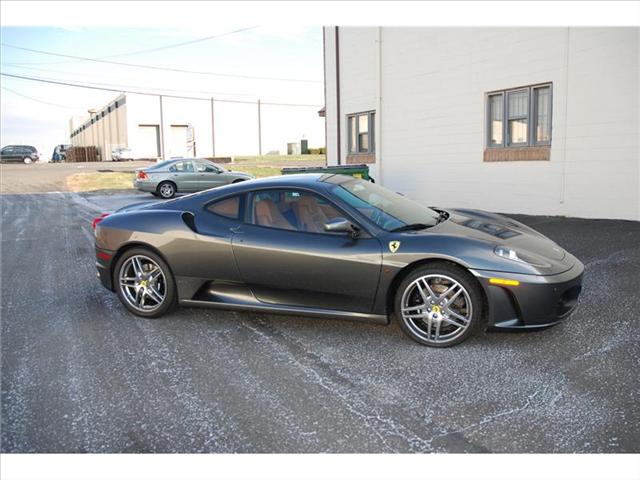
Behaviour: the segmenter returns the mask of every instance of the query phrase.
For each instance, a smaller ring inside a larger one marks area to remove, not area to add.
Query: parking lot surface
[[[182,308],[161,319],[140,319],[129,313],[112,293],[102,288],[95,274],[91,220],[97,213],[151,197],[137,194],[114,195],[36,192],[2,196],[1,452],[640,452],[640,293],[640,224],[636,222],[517,216],[579,257],[586,265],[584,291],[575,313],[561,325],[538,333],[488,333],[449,349],[427,349],[406,338],[396,323],[388,327],[344,321]]]
[[[0,174],[2,178],[2,194],[38,193],[45,192],[68,191],[67,178],[73,174],[80,173],[102,171],[110,171],[119,172],[128,171],[132,172],[137,168],[149,166],[151,162],[145,161],[125,162],[53,163],[36,163],[28,165],[17,163],[0,164]]]

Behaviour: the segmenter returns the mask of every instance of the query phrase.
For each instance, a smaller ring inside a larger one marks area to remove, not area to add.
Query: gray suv
[[[0,149],[0,160],[2,163],[9,162],[19,162],[27,164],[37,161],[40,156],[36,148],[32,146],[20,145],[10,145]]]

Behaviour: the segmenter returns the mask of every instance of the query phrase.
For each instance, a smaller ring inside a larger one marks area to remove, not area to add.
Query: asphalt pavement
[[[107,162],[53,163],[39,162],[27,165],[20,163],[10,163],[0,164],[0,170],[2,194],[14,194],[68,191],[67,178],[72,175],[78,173],[101,171],[110,171],[117,172],[128,171],[133,172],[136,168],[149,166],[151,163],[147,161],[126,161],[122,162]]]
[[[517,216],[579,257],[586,265],[584,291],[575,313],[561,325],[538,333],[486,333],[451,349],[431,349],[418,345],[403,335],[397,324],[387,327],[344,321],[182,308],[159,320],[134,317],[96,279],[91,220],[97,214],[149,196],[78,194],[58,191],[1,196],[1,452],[640,452],[640,293],[640,222]]]

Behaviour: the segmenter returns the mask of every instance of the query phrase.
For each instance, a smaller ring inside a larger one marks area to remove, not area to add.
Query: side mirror
[[[359,228],[346,219],[341,217],[337,217],[330,220],[326,223],[324,227],[325,231],[329,232],[340,233],[348,233],[352,238],[356,238],[359,236],[360,230]]]

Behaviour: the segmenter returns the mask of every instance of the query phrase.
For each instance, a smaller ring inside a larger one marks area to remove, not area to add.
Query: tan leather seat
[[[273,200],[269,199],[264,199],[259,201],[255,205],[255,217],[257,225],[269,227],[293,230],[296,228],[284,217]]]
[[[327,222],[327,217],[318,204],[314,197],[307,195],[302,195],[297,203],[297,210],[296,212],[301,229],[303,231],[318,233],[324,232],[324,226]]]

